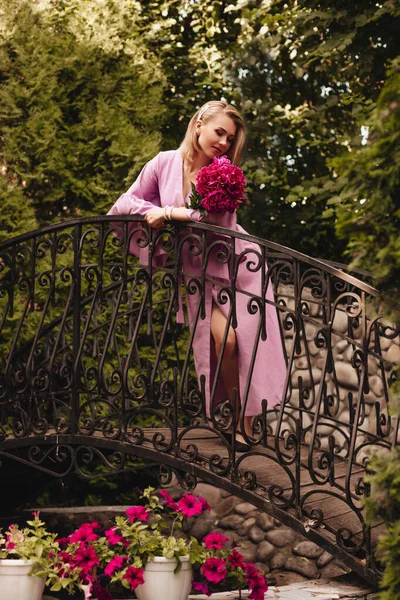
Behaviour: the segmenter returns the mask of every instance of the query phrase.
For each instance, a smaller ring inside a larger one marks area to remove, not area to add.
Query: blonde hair
[[[226,155],[234,165],[239,165],[242,157],[246,134],[243,120],[237,109],[223,101],[209,101],[198,110],[190,120],[185,136],[179,148],[185,158],[191,162],[196,154],[201,150],[198,141],[198,136],[196,128],[196,123],[200,121],[205,124],[222,112],[233,120],[236,125],[236,132],[234,140]]]

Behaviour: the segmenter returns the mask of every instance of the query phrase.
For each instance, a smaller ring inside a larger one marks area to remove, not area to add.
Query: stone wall
[[[211,511],[190,520],[188,531],[200,541],[207,533],[218,531],[230,540],[240,544],[240,551],[248,561],[254,562],[258,568],[268,575],[267,580],[270,585],[284,585],[316,578],[330,579],[351,572],[348,568],[318,546],[266,514],[259,511],[252,505],[226,492],[207,484],[200,483],[192,493],[202,495],[210,503]],[[181,488],[177,487],[169,490],[172,495],[178,497],[182,494]]]
[[[292,389],[287,402],[286,416],[280,431],[294,431],[294,418],[298,418],[300,386],[302,390],[306,409],[302,411],[303,428],[306,442],[310,440],[315,411],[315,406],[322,378],[326,387],[324,397],[329,399],[329,412],[324,412],[322,403],[316,432],[323,451],[329,448],[329,436],[333,436],[335,443],[335,453],[339,456],[346,456],[349,449],[349,438],[352,427],[352,417],[349,405],[358,401],[361,371],[360,357],[368,346],[368,389],[364,389],[364,401],[357,432],[354,460],[360,464],[377,449],[373,439],[384,437],[391,443],[394,433],[393,427],[389,432],[387,424],[387,404],[391,365],[400,363],[400,331],[395,336],[395,330],[374,329],[371,335],[368,329],[372,316],[363,324],[363,315],[350,319],[344,303],[338,303],[332,316],[331,339],[334,370],[325,369],[327,354],[327,344],[315,335],[323,328],[323,303],[311,294],[309,289],[304,288],[302,292],[304,333],[299,336],[300,352],[295,354],[291,372]],[[295,327],[282,324],[287,354],[290,358],[293,350]],[[288,308],[294,309],[293,287],[281,284],[279,294],[284,300]],[[276,432],[278,414],[271,411],[268,422],[272,432]],[[374,309],[367,306],[367,313]],[[340,423],[340,431],[334,425]],[[397,441],[400,445],[400,429]],[[282,320],[286,313],[281,313]]]

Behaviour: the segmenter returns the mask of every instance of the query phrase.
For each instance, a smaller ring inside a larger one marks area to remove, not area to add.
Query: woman
[[[265,266],[260,264],[258,269],[252,271],[246,266],[259,262],[260,247],[236,238],[235,247],[235,256],[243,255],[237,264],[236,287],[247,291],[247,295],[239,292],[235,294],[238,322],[235,330],[229,322],[229,302],[221,303],[218,293],[221,286],[207,282],[205,292],[205,319],[196,319],[196,301],[188,295],[189,326],[196,326],[193,347],[197,376],[204,375],[206,379],[206,396],[209,408],[211,400],[218,402],[227,398],[233,403],[233,389],[238,390],[243,403],[235,408],[242,409],[242,421],[246,434],[251,434],[251,417],[261,412],[261,400],[267,398],[269,408],[281,402],[284,385],[286,369],[275,308],[267,305],[266,316],[267,340],[261,340],[259,325],[259,315],[250,313],[248,305],[251,295],[262,296],[261,273]],[[236,213],[213,213],[205,217],[199,210],[184,208],[192,189],[190,184],[195,183],[198,172],[215,158],[225,155],[235,164],[240,164],[245,138],[244,122],[236,108],[221,101],[210,101],[201,107],[191,119],[184,139],[179,149],[160,153],[146,165],[127,193],[122,195],[110,211],[109,215],[132,214],[144,215],[149,227],[162,228],[167,220],[206,222],[240,232],[247,233],[236,223]],[[206,274],[222,284],[231,282],[228,264],[221,264],[213,253],[207,264]],[[214,382],[215,365],[223,347],[223,341],[228,327],[227,337],[223,352],[220,371],[222,381]],[[130,251],[138,255],[142,263],[147,264],[146,251],[131,240]],[[237,433],[235,446],[239,452],[250,449],[242,435]],[[192,272],[201,272],[200,257],[187,257]],[[265,296],[268,300],[274,301],[270,285]],[[256,358],[254,363],[251,356],[255,350]],[[156,263],[160,256],[153,257]]]

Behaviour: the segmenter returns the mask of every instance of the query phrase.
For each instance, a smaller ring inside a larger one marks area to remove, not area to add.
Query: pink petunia
[[[201,567],[200,570],[204,576],[207,580],[213,583],[219,583],[226,578],[227,571],[226,566],[226,562],[220,558],[208,558]]]
[[[98,535],[94,533],[93,529],[100,528],[99,524],[95,522],[91,523],[85,523],[81,525],[78,529],[69,536],[69,540],[71,543],[80,542],[84,542],[95,541],[98,539]]]
[[[264,578],[261,574],[256,584],[251,588],[251,592],[249,596],[249,600],[264,600],[265,593],[268,591],[268,586]]]
[[[239,568],[243,569],[244,565],[244,559],[242,555],[235,549],[233,549],[230,555],[228,555],[227,559],[233,569]]]
[[[92,591],[94,595],[94,597],[98,600],[113,600],[112,595],[105,589],[101,587],[99,583],[94,583],[93,586]]]
[[[189,518],[196,515],[201,514],[203,511],[202,503],[194,496],[190,494],[185,494],[178,502],[178,507],[184,516]]]
[[[207,549],[215,548],[216,549],[222,549],[226,543],[227,542],[229,541],[227,537],[220,534],[216,532],[217,533],[212,533],[205,536],[203,540],[204,543]]]
[[[125,561],[128,557],[118,556],[114,556],[116,557],[113,557],[105,568],[104,571],[107,576],[111,578],[114,574],[116,570],[120,569]]]
[[[147,521],[150,513],[142,506],[132,506],[125,511],[125,514],[127,514],[130,521],[133,522],[136,520],[139,520],[145,522]]]
[[[144,571],[142,568],[138,568],[131,566],[129,566],[126,573],[122,578],[128,580],[132,591],[136,589],[140,585],[144,583],[143,575]]]
[[[95,550],[92,546],[85,546],[82,542],[78,548],[75,553],[75,565],[81,569],[83,574],[86,575],[91,571],[93,567],[100,564],[100,562]]]
[[[203,512],[212,510],[211,509],[211,507],[209,504],[206,499],[201,496],[198,496],[198,500],[201,502],[203,510]]]
[[[210,592],[206,582],[200,582],[192,581],[192,585],[193,589],[199,592],[208,596],[211,596],[211,590]]]
[[[118,534],[116,528],[114,527],[105,531],[105,536],[109,544],[114,545],[121,543],[126,547],[129,546],[129,542],[126,538],[121,535]]]
[[[169,493],[165,490],[161,490],[159,494],[163,500],[164,504],[165,504],[173,510],[176,511],[179,509],[178,505],[173,499]]]

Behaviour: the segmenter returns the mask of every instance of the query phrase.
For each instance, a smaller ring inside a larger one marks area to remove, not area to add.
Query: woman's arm
[[[146,215],[149,210],[154,209],[155,206],[160,206],[160,202],[157,171],[158,161],[158,155],[146,164],[135,181],[126,193],[122,194],[112,207],[108,213],[110,215],[120,215],[133,214]]]

